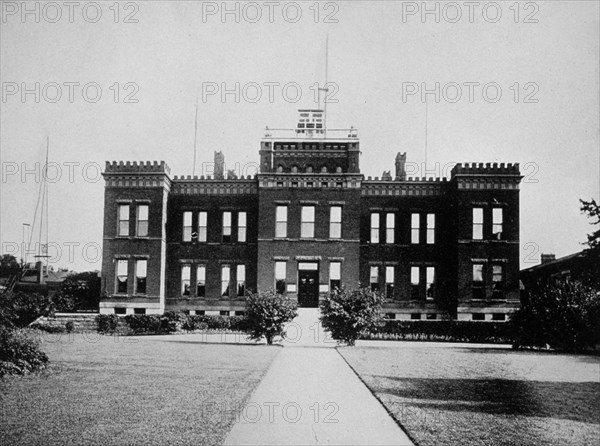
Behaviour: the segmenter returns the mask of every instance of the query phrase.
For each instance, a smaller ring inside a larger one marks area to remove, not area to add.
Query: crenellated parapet
[[[171,193],[177,195],[183,194],[188,195],[252,195],[258,193],[258,184],[256,178],[249,176],[240,178],[216,179],[210,176],[174,176],[171,187]]]
[[[391,180],[381,179],[378,177],[368,177],[362,184],[362,196],[429,196],[442,195],[446,190],[449,183],[447,178],[431,178],[409,177],[403,181],[398,178]]]
[[[501,163],[460,163],[455,165],[451,172],[452,177],[459,175],[520,175],[519,163],[507,163],[509,164]]]
[[[134,161],[118,161],[106,162],[105,171],[104,173],[108,174],[117,173],[117,174],[124,173],[138,173],[142,174],[153,173],[160,173],[170,175],[170,167],[163,161],[142,161],[138,162]]]
[[[520,174],[519,163],[499,163],[462,163],[455,166],[451,172],[451,179],[456,182],[458,190],[474,190],[497,189],[517,190],[522,177]]]

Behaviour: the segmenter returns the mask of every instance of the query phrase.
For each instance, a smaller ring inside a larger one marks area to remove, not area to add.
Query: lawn
[[[339,348],[340,353],[405,429],[418,445],[561,445],[598,445],[600,437],[600,357],[542,352],[518,352],[502,348],[431,344],[399,343],[390,348],[366,341],[356,348]]]
[[[9,445],[84,444],[122,445],[127,444],[177,444],[212,445],[221,443],[235,420],[236,413],[256,386],[281,348],[261,345],[207,344],[197,335],[151,336],[134,338],[76,334],[71,336],[42,334],[43,348],[50,358],[49,368],[40,374],[0,379],[0,443]]]

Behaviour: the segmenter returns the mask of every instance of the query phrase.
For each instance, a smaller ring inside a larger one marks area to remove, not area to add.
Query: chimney
[[[541,254],[541,264],[546,264],[556,260],[556,258],[555,254]]]
[[[215,151],[214,154],[214,178],[219,180],[224,179],[224,171],[225,159],[223,153],[220,151]]]
[[[396,179],[402,181],[406,180],[406,173],[405,169],[406,159],[406,152],[402,153],[399,152],[396,157],[395,163],[396,171]]]

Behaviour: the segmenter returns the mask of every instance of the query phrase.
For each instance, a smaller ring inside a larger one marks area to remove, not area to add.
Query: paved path
[[[289,340],[283,343],[285,347],[278,355],[265,376],[245,406],[225,441],[224,445],[313,445],[324,444],[347,445],[408,445],[412,444],[405,434],[335,350],[335,343],[325,338],[323,331],[315,323],[318,312],[302,309],[299,316],[288,329]]]

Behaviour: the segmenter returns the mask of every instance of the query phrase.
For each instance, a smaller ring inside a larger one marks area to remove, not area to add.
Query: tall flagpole
[[[198,105],[198,94],[196,97],[195,112],[194,143],[193,165],[193,170],[192,174],[194,177],[196,169],[197,147],[197,127]]]

